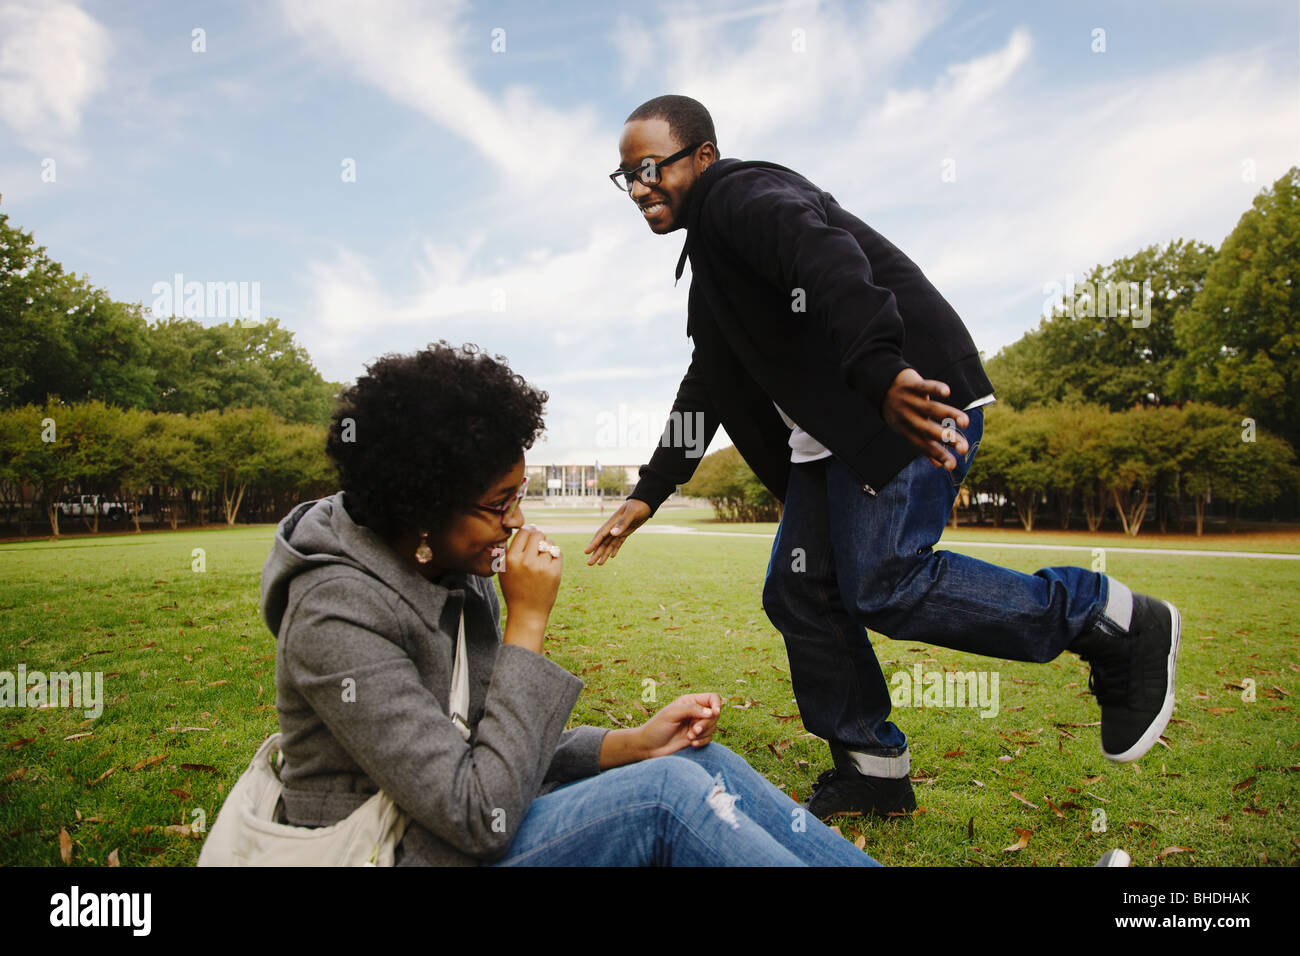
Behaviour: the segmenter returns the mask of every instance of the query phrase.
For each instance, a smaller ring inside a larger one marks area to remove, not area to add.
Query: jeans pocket
[[[959,489],[968,473],[975,454],[980,444],[980,439],[970,445],[966,456],[956,455],[955,449],[950,449],[957,461],[956,467],[948,473],[952,486],[955,490]]]

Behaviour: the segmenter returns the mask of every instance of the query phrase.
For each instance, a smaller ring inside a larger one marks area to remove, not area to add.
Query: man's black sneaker
[[[1106,619],[1068,647],[1091,664],[1089,687],[1101,707],[1101,743],[1104,756],[1115,762],[1133,762],[1146,754],[1164,731],[1171,717],[1175,698],[1175,672],[1181,625],[1180,613],[1171,603],[1134,593],[1129,633],[1123,635]]]
[[[850,757],[833,744],[831,748],[835,766],[821,774],[813,786],[813,793],[803,807],[821,820],[836,814],[855,813],[894,816],[909,814],[918,807],[909,777],[887,778],[870,776],[860,773],[852,763]]]

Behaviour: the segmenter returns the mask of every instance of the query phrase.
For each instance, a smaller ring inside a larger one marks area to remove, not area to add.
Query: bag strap
[[[466,659],[464,613],[462,606],[459,622],[456,652],[451,683],[450,716],[453,723],[467,742],[471,734],[471,729],[467,721],[467,715],[469,704],[469,692],[468,671]]]

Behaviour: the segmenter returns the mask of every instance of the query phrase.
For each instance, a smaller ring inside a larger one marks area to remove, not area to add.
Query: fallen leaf
[[[111,767],[93,781],[88,781],[87,786],[89,787],[93,787],[115,772],[116,766]]]
[[[1038,809],[1038,806],[1030,802],[1019,793],[1013,791],[1010,795],[1033,809]]]
[[[70,735],[65,737],[63,741],[68,741],[92,737],[94,732],[84,732]]]
[[[182,763],[179,769],[214,773],[218,772],[216,768],[212,766],[204,764],[188,763]]]
[[[161,762],[166,758],[166,753],[149,757],[142,760],[137,763],[130,768],[132,772],[140,770],[157,764]]]
[[[184,790],[176,788],[168,788],[170,792],[177,796],[183,800],[188,800],[192,794]]]
[[[61,860],[66,865],[70,865],[72,850],[72,842],[70,836],[65,828],[61,828],[58,835],[59,849]]]
[[[8,774],[4,779],[6,783],[11,782],[15,780],[24,778],[29,768],[21,767],[16,770]]]
[[[1052,802],[1050,798],[1044,797],[1044,801],[1053,812],[1060,818],[1064,818],[1064,814],[1058,806]]]
[[[6,745],[6,750],[16,750],[34,742],[36,738],[19,738]]]
[[[865,852],[865,835],[860,835],[854,842],[855,847]]]
[[[111,851],[107,858],[106,865],[110,867],[120,867],[119,854],[119,849],[117,848]]]
[[[965,755],[966,751],[959,749],[952,750],[948,752],[943,755],[944,758],[951,758],[963,755]]]
[[[1014,828],[1019,837],[1018,841],[1013,845],[1003,848],[1003,852],[1013,852],[1021,850],[1028,846],[1029,839],[1032,835],[1033,831],[1018,828]]]
[[[1212,707],[1208,708],[1204,708],[1207,712],[1216,715],[1220,715],[1235,712],[1236,708],[1230,707]]]
[[[1257,778],[1255,776],[1251,776],[1232,786],[1232,791],[1238,791],[1243,790],[1251,786],[1255,783]]]
[[[1190,852],[1194,852],[1189,848],[1182,846],[1169,846],[1164,849],[1158,854],[1158,858],[1162,859],[1169,855],[1179,853]]]

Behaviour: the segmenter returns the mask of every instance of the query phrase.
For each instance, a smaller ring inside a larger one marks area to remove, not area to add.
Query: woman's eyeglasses
[[[499,515],[503,521],[513,518],[517,513],[521,505],[529,480],[526,476],[515,494],[506,504],[500,506],[477,504],[473,504],[473,508],[485,511]]]
[[[665,166],[691,154],[704,143],[700,142],[671,155],[662,160],[656,161],[648,157],[636,168],[631,170],[619,169],[608,176],[621,191],[630,192],[634,178],[647,186],[658,184],[660,178],[659,171]]]

